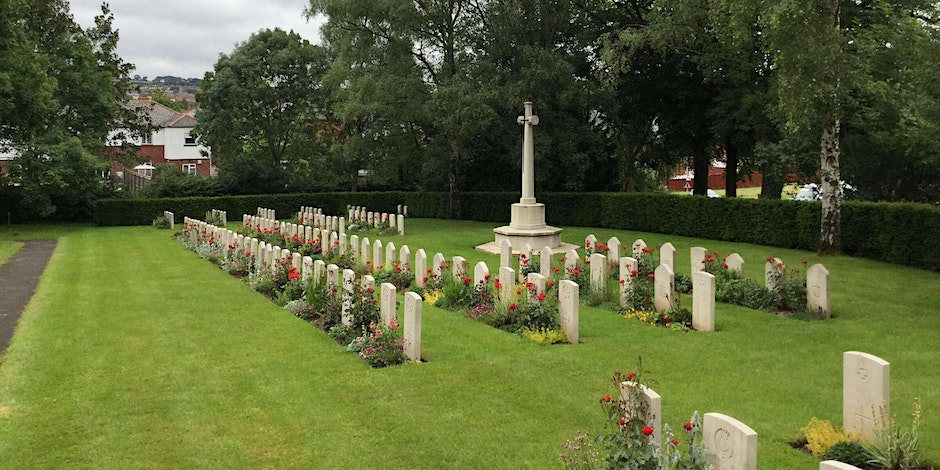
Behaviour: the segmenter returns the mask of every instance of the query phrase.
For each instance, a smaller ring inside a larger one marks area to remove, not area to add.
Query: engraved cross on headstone
[[[535,204],[536,200],[534,193],[534,154],[533,127],[539,124],[539,119],[537,115],[532,114],[532,102],[524,102],[524,115],[517,118],[517,123],[524,126],[522,180],[522,196],[520,200],[520,204]]]

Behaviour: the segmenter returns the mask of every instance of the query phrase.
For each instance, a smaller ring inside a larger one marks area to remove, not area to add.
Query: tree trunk
[[[708,184],[708,177],[710,165],[709,157],[707,151],[707,142],[703,139],[697,139],[693,153],[693,169],[694,173],[693,192],[694,195],[707,196]]]
[[[449,191],[449,217],[452,219],[459,219],[461,215],[460,191],[459,186],[460,181],[459,166],[459,145],[456,139],[449,139],[450,150],[448,175]]]
[[[841,248],[841,212],[843,196],[840,181],[840,166],[839,161],[840,153],[839,134],[840,122],[838,118],[833,118],[822,131],[820,158],[821,165],[820,172],[820,183],[821,209],[819,253],[826,253],[840,252]]]
[[[633,183],[633,176],[635,168],[637,152],[634,152],[633,149],[627,149],[626,154],[622,160],[622,172],[621,191],[626,192],[631,190]]]
[[[728,139],[725,146],[726,158],[725,183],[725,197],[737,197],[738,167],[738,152],[737,148],[730,138]]]
[[[766,163],[761,166],[762,176],[762,184],[759,198],[764,199],[780,199],[784,183],[783,178],[777,174],[772,164]]]

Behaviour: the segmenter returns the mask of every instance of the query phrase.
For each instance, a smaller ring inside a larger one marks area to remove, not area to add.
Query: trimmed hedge
[[[554,225],[596,227],[664,233],[692,237],[742,242],[813,251],[818,247],[820,206],[817,202],[720,198],[684,197],[658,193],[542,193],[538,198],[548,206],[547,222]],[[245,213],[254,214],[258,206],[275,209],[280,218],[296,212],[302,205],[320,207],[328,214],[343,214],[347,205],[362,205],[379,212],[394,212],[398,204],[408,205],[410,217],[447,218],[448,196],[443,192],[383,192],[355,193],[336,193],[290,194],[146,199],[107,199],[98,201],[96,219],[100,225],[147,225],[165,210],[173,211],[179,221],[185,216],[200,218],[210,209],[227,210],[231,220],[237,220]],[[843,208],[843,250],[847,254],[938,271],[940,267],[940,209],[925,204],[849,202]],[[518,200],[518,192],[466,192],[461,199],[463,219],[499,223],[509,220],[511,204]]]

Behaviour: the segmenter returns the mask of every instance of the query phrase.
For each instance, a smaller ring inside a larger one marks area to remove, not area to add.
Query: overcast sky
[[[136,65],[134,73],[151,78],[162,75],[172,75],[188,78],[202,78],[205,72],[211,70],[220,53],[230,53],[237,43],[247,40],[252,33],[264,28],[279,27],[286,30],[293,30],[312,42],[319,43],[319,28],[325,19],[318,18],[308,23],[303,16],[303,9],[310,4],[307,0],[167,0],[153,1],[131,0],[108,0],[120,35],[118,52],[124,60]],[[71,10],[77,22],[84,27],[93,26],[93,19],[100,11],[101,0],[70,0]]]

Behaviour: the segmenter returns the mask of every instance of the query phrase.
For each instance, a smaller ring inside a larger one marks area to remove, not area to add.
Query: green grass
[[[17,241],[7,240],[0,240],[0,266],[2,266],[7,259],[19,250],[23,243]]]
[[[663,400],[664,423],[681,424],[693,410],[722,412],[744,421],[760,434],[759,468],[815,468],[814,459],[787,447],[811,416],[841,422],[841,353],[860,349],[892,362],[892,409],[907,424],[914,396],[923,401],[922,443],[931,460],[940,461],[940,338],[936,306],[940,300],[940,274],[849,257],[823,258],[832,275],[833,321],[800,321],[719,303],[716,333],[686,333],[648,327],[606,311],[581,307],[581,345],[541,346],[445,311],[425,306],[422,350],[427,363],[373,370],[319,331],[289,314],[171,240],[168,232],[145,227],[119,228],[68,227],[0,365],[0,459],[5,468],[64,467],[128,468],[199,467],[448,467],[543,468],[556,465],[561,443],[581,430],[596,431],[604,419],[596,400],[609,391],[609,374],[615,369],[631,370],[641,354]],[[492,240],[491,224],[411,219],[405,225],[411,235],[385,240],[447,255],[488,262],[494,273],[499,257],[473,251],[472,246]],[[603,241],[616,234],[626,246],[640,236],[652,247],[669,240],[679,249],[678,267],[688,272],[688,246],[700,245],[723,252],[738,251],[749,262],[748,275],[760,280],[762,259],[771,254],[792,265],[817,258],[809,253],[750,245],[619,231],[566,228],[563,239],[579,245],[590,231]]]

